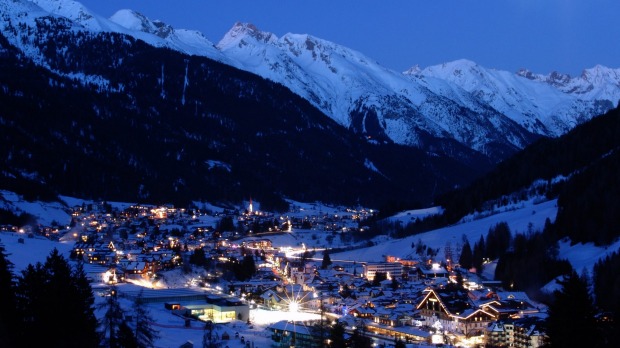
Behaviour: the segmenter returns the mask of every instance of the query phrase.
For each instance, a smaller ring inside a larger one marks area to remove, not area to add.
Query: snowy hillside
[[[358,250],[334,254],[333,259],[363,259],[367,261],[385,261],[385,256],[393,256],[405,259],[414,259],[415,251],[412,245],[420,241],[428,247],[439,250],[438,257],[442,259],[444,249],[449,243],[453,250],[463,243],[463,237],[467,238],[472,245],[482,236],[486,236],[490,228],[500,222],[507,222],[513,234],[527,232],[530,224],[534,231],[542,229],[547,218],[553,222],[557,213],[557,200],[552,200],[536,204],[534,199],[505,208],[499,213],[484,217],[486,214],[465,217],[461,222],[451,226],[401,239],[393,240],[371,247]]]
[[[501,222],[507,222],[513,235],[543,230],[546,218],[553,222],[557,213],[557,200],[551,200],[540,203],[534,203],[538,200],[534,199],[504,208],[502,212],[492,215],[483,214],[465,217],[462,221],[454,225],[401,239],[384,241],[375,246],[338,253],[331,254],[332,260],[358,260],[376,262],[384,262],[387,255],[403,259],[415,259],[417,256],[412,245],[421,242],[428,247],[438,250],[438,259],[444,258],[444,248],[449,245],[453,251],[462,246],[464,236],[472,244],[479,240],[481,236],[486,237],[490,228]],[[591,275],[595,263],[611,254],[620,250],[620,239],[608,246],[598,247],[592,243],[571,245],[570,240],[564,239],[559,244],[559,258],[567,260],[577,272],[581,273],[584,269]],[[418,212],[413,211],[403,214],[409,219],[419,216],[426,216],[430,212],[425,209]],[[400,214],[391,219],[398,219],[406,223],[406,219],[402,220],[404,216]],[[545,289],[552,290],[556,281],[552,281]],[[493,277],[493,270],[485,272],[485,276]]]

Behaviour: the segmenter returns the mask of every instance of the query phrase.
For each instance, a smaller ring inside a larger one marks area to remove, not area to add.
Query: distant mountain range
[[[5,177],[28,176],[52,183],[71,165],[53,169],[27,162],[27,153],[43,153],[45,146],[60,146],[53,151],[61,162],[60,150],[92,143],[74,161],[89,159],[106,151],[102,138],[117,146],[102,163],[117,163],[125,172],[112,175],[116,184],[132,181],[130,193],[153,198],[159,180],[168,179],[162,199],[186,190],[184,197],[203,198],[216,191],[219,198],[227,197],[220,185],[232,185],[230,200],[253,190],[277,196],[297,195],[296,199],[338,199],[338,187],[353,183],[344,200],[365,199],[382,192],[379,201],[408,198],[428,203],[436,193],[463,184],[539,138],[557,136],[616,105],[620,97],[620,70],[597,66],[574,78],[557,73],[545,76],[522,70],[516,74],[484,68],[465,60],[420,69],[416,66],[403,73],[389,70],[363,54],[309,35],[287,34],[279,38],[250,24],[236,23],[216,46],[197,31],[178,29],[125,9],[106,19],[72,0],[0,0],[0,34],[5,40],[0,53],[8,70],[42,76],[27,82],[10,81],[16,76],[7,71],[0,81],[7,107],[0,116],[11,141],[16,131],[26,138],[39,131],[17,114],[29,115],[31,121],[47,124],[49,134],[35,140],[41,144],[36,150],[22,138],[25,148],[7,149],[5,165],[15,171]],[[113,129],[112,124],[102,128],[96,124],[114,119],[119,126],[138,128],[144,146],[159,147],[160,157],[145,154],[146,150],[122,141],[103,131]],[[284,142],[298,141],[278,156],[311,162],[316,168],[292,169],[272,159]],[[192,165],[189,155],[197,156],[192,170],[161,158],[166,157]],[[185,173],[164,175],[156,168],[163,166],[171,171],[170,164]],[[198,183],[206,181],[210,190],[190,193]],[[82,109],[47,99],[62,96]],[[39,105],[22,105],[19,98],[39,99]],[[89,188],[66,194],[105,194]],[[375,193],[357,193],[372,185],[378,185]],[[218,180],[204,172],[222,171]],[[55,183],[63,192],[73,185]],[[103,174],[96,182],[102,184],[110,178]],[[198,170],[196,162],[211,163]],[[42,145],[48,135],[60,142],[48,141]],[[256,148],[255,138],[260,138],[261,149]],[[322,190],[319,182],[333,189]],[[323,113],[336,123],[323,119]],[[44,119],[57,116],[57,122]],[[117,189],[115,196],[127,190]]]

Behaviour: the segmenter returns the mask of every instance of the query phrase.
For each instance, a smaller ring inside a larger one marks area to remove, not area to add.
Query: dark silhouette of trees
[[[371,338],[365,335],[366,329],[363,323],[360,323],[361,327],[356,327],[353,332],[350,338],[350,347],[355,348],[372,348],[372,342]]]
[[[542,286],[558,276],[569,273],[573,268],[568,261],[556,258],[557,254],[557,242],[548,240],[544,233],[538,232],[529,236],[522,234],[518,234],[514,237],[512,250],[507,252],[499,260],[495,272],[495,279],[501,280],[504,288],[527,291],[530,296],[535,297],[538,291]]]
[[[98,347],[100,339],[97,329],[97,321],[94,315],[94,298],[89,284],[81,265],[72,270],[67,260],[54,248],[43,264],[29,265],[18,280],[18,309],[23,317],[21,337],[22,341],[28,346],[40,344],[43,337],[46,344],[51,346],[74,347]],[[58,320],[60,313],[62,320]],[[31,332],[38,332],[32,336]]]
[[[605,258],[598,261],[593,268],[593,274],[592,279],[597,308],[601,311],[599,323],[603,332],[604,344],[611,347],[620,346],[620,253],[615,252]],[[601,322],[605,316],[611,317],[614,320]]]
[[[113,288],[106,298],[105,302],[99,304],[98,309],[105,311],[101,324],[102,334],[104,346],[111,348],[116,348],[120,346],[119,339],[127,340],[127,336],[131,335],[135,340],[135,336],[130,328],[124,328],[125,322],[125,313],[120,304],[117,297],[117,291],[115,287]]]
[[[510,246],[512,237],[510,229],[507,222],[500,222],[499,223],[491,227],[488,232],[486,238],[486,255],[490,260],[494,260],[500,257],[507,251]]]
[[[194,249],[189,258],[189,262],[192,264],[199,266],[204,267],[207,265],[207,259],[203,248],[198,248]]]
[[[236,279],[241,280],[246,280],[251,278],[256,272],[256,266],[253,254],[249,253],[250,254],[245,255],[241,261],[232,258],[229,262],[225,264],[226,268],[230,270]]]
[[[0,341],[9,348],[17,346],[17,341],[16,343],[18,327],[17,327],[16,323],[20,322],[20,318],[18,317],[16,301],[16,279],[13,273],[13,266],[12,262],[8,260],[5,250],[2,244],[0,244],[0,306],[2,309],[0,312]]]
[[[385,272],[376,272],[373,279],[372,284],[374,286],[380,286],[381,282],[387,279],[387,273]]]
[[[586,281],[580,278],[574,270],[562,280],[557,282],[563,287],[559,290],[554,291],[554,299],[549,308],[549,316],[547,321],[548,327],[547,333],[552,347],[600,347],[602,342],[595,318],[595,309],[593,305],[593,300],[588,290],[588,285]]]
[[[332,263],[328,250],[325,250],[323,253],[323,258],[321,266],[321,269],[327,269]]]
[[[467,239],[465,239],[462,249],[461,254],[459,258],[459,262],[460,266],[468,270],[473,267],[473,254],[472,249]]]
[[[217,225],[218,232],[219,231],[234,231],[235,229],[234,223],[232,217],[233,216],[225,216],[220,219],[220,220]]]
[[[484,238],[481,234],[480,238],[474,245],[472,256],[472,266],[476,269],[476,273],[480,274],[482,271],[482,267],[486,251],[486,250]]]

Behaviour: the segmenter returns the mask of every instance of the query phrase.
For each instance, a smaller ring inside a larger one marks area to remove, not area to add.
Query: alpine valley
[[[40,198],[60,194],[97,199],[132,201],[186,202],[193,200],[236,202],[251,196],[276,209],[284,198],[375,206],[397,201],[428,205],[438,194],[466,184],[541,137],[557,137],[588,120],[613,108],[620,99],[620,70],[596,65],[577,78],[555,72],[545,76],[525,70],[514,73],[485,68],[465,59],[423,69],[416,66],[402,73],[388,69],[357,51],[305,34],[286,34],[279,38],[248,23],[236,23],[216,45],[197,31],[174,28],[129,10],[121,10],[107,20],[72,0],[0,0],[0,126],[3,145],[1,151],[3,188]]]

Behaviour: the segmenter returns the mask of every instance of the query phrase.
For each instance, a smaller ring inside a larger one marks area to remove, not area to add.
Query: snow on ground
[[[214,325],[212,335],[219,338],[218,342],[222,343],[221,347],[238,348],[247,347],[241,341],[241,336],[246,341],[253,342],[255,348],[270,347],[272,343],[270,332],[266,328],[271,324],[281,320],[293,319],[289,312],[270,311],[261,309],[255,309],[250,312],[251,324],[236,320],[230,323]],[[159,331],[160,338],[155,343],[156,348],[176,348],[190,340],[196,347],[201,347],[206,324],[197,320],[191,320],[189,328],[185,326],[185,319],[172,314],[170,310],[165,309],[164,303],[151,303],[146,305],[154,321],[153,328]],[[130,309],[132,305],[130,300],[120,298],[122,308]],[[230,340],[221,340],[224,333],[228,334]],[[312,316],[305,319],[317,319],[319,315],[307,314]],[[97,296],[96,302],[105,301],[104,297]],[[295,317],[301,320],[302,317]]]
[[[584,244],[582,243],[576,244],[571,246],[570,240],[564,240],[559,243],[560,248],[559,253],[560,257],[568,260],[576,271],[576,272],[580,274],[584,268],[588,271],[588,274],[592,275],[592,267],[599,259],[604,258],[614,252],[620,251],[620,240],[618,240],[614,243],[608,246],[602,247],[598,247],[591,243]]]
[[[71,208],[77,206],[82,206],[82,204],[90,204],[97,205],[100,201],[85,200],[83,199],[66,196],[59,196],[67,205],[67,206]],[[114,209],[118,209],[120,211],[124,210],[137,203],[117,202],[109,202],[105,201]]]
[[[53,221],[57,222],[61,225],[69,224],[71,218],[70,214],[66,211],[66,207],[59,202],[44,202],[38,201],[30,202],[26,201],[19,195],[13,192],[2,190],[0,190],[0,208],[12,211],[19,215],[20,213],[25,212],[37,217],[38,223],[42,225],[51,226]]]
[[[35,264],[38,262],[44,263],[47,257],[54,248],[58,249],[59,253],[68,259],[74,244],[73,242],[55,242],[43,237],[28,238],[26,234],[22,233],[6,232],[0,233],[0,244],[4,245],[10,261],[14,264],[14,272],[16,276],[30,264]],[[18,242],[19,239],[23,239],[23,244]]]
[[[569,261],[575,271],[580,275],[585,269],[590,277],[593,275],[593,267],[597,261],[606,257],[615,252],[620,252],[620,239],[608,246],[600,247],[597,246],[592,243],[580,243],[571,246],[570,239],[565,239],[559,242],[559,256]],[[556,282],[561,278],[556,278],[544,286],[543,290],[550,293],[561,288],[561,286]]]
[[[457,224],[436,230],[400,239],[387,241],[381,244],[366,248],[331,254],[331,260],[359,260],[379,262],[384,261],[387,255],[394,256],[404,259],[412,259],[416,251],[410,246],[420,240],[428,247],[440,250],[438,256],[443,259],[443,249],[449,242],[454,250],[457,244],[462,244],[462,237],[466,236],[471,246],[478,241],[481,235],[485,237],[491,227],[501,222],[507,222],[513,234],[527,232],[530,224],[534,231],[542,229],[547,218],[554,222],[557,212],[557,200],[552,200],[537,204],[530,200],[510,210],[486,217]]]
[[[443,213],[443,209],[440,207],[429,207],[431,208],[411,210],[401,212],[387,219],[394,222],[400,221],[405,224],[413,222],[417,219],[422,219],[428,216],[435,215]]]

